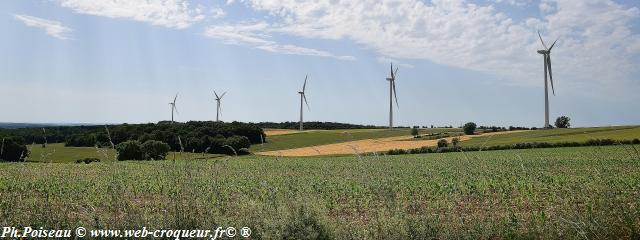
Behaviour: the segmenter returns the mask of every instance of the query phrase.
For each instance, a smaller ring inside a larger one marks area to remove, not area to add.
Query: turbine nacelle
[[[537,53],[542,54],[548,54],[551,52],[547,50],[538,50]]]

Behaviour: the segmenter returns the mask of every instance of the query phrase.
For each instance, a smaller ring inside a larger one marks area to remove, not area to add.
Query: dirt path
[[[424,140],[414,139],[410,136],[401,136],[399,137],[393,137],[374,139],[369,139],[323,145],[299,148],[274,151],[260,152],[256,154],[271,156],[289,156],[293,157],[331,155],[337,155],[386,151],[394,149],[412,149],[416,148],[436,146],[438,140]],[[520,131],[510,131],[506,132],[487,133],[480,135],[470,135],[459,136],[460,141],[465,141],[475,137],[522,132]],[[452,137],[448,137],[446,141],[451,142]]]

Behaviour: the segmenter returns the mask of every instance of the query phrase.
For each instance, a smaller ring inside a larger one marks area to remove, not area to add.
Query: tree
[[[248,149],[251,145],[251,143],[247,137],[243,136],[239,136],[235,135],[230,137],[225,140],[225,145],[227,145],[231,147],[236,151],[237,151],[242,148],[246,148]]]
[[[570,118],[566,116],[560,116],[562,117],[558,117],[555,122],[555,126],[558,128],[569,128],[570,126]]]
[[[117,144],[116,149],[118,153],[118,160],[143,160],[145,156],[144,157],[144,152],[142,151],[142,147],[140,142],[136,140],[129,140],[131,141],[127,141]]]
[[[144,159],[149,160],[160,160],[165,159],[170,149],[170,146],[166,143],[159,141],[152,140],[148,140],[141,145],[141,149],[144,154]]]
[[[463,126],[463,130],[466,135],[473,135],[475,131],[477,126],[476,124],[472,122],[468,122]]]
[[[412,128],[411,131],[411,135],[414,135],[412,136],[417,137],[419,135],[419,131],[418,128]]]
[[[12,137],[8,138],[3,138],[0,142],[0,161],[19,162],[25,161],[30,153],[25,144],[24,139],[17,137]]]
[[[460,141],[458,137],[454,137],[451,142],[454,147],[458,147],[456,146],[458,145]]]
[[[443,138],[443,139],[438,140],[437,145],[439,147],[447,147],[448,145],[448,144],[447,140]]]

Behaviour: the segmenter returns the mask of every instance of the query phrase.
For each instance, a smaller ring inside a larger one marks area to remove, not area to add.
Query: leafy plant
[[[160,160],[165,159],[167,155],[170,150],[170,146],[164,142],[152,140],[148,140],[141,145],[141,149],[144,154],[144,159],[149,160]]]
[[[570,126],[570,118],[566,116],[560,116],[562,117],[558,117],[555,122],[555,126],[558,128],[569,128]]]
[[[463,126],[463,130],[465,134],[469,135],[473,135],[476,129],[476,124],[473,122],[468,122]]]

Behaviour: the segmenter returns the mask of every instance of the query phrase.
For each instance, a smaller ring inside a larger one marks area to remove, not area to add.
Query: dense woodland
[[[22,138],[25,143],[63,143],[67,146],[78,147],[109,146],[118,144],[130,140],[136,140],[143,142],[150,140],[160,141],[168,144],[173,151],[225,153],[231,150],[223,145],[228,145],[237,150],[244,148],[249,148],[251,144],[266,142],[266,136],[261,128],[254,124],[235,122],[228,123],[191,121],[184,123],[177,123],[165,122],[142,124],[126,124],[102,126],[76,126],[33,128],[7,129],[0,129],[0,138],[11,137]]]

